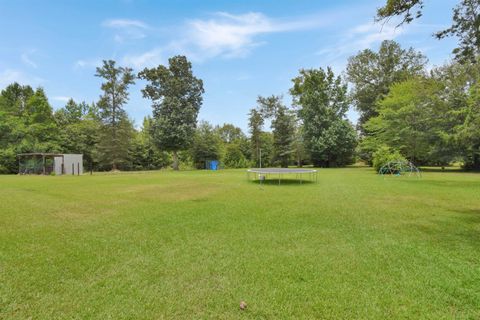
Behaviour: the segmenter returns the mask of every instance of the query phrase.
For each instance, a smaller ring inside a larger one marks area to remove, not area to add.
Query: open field
[[[341,169],[320,169],[317,184],[290,184],[261,186],[246,181],[244,170],[139,173],[74,177],[16,176],[0,176],[0,319],[141,319],[176,318],[187,319],[284,318],[419,319],[480,318],[480,175],[454,172],[426,172],[420,180],[413,178],[381,178],[365,167]],[[247,311],[238,310],[241,299],[248,303]]]

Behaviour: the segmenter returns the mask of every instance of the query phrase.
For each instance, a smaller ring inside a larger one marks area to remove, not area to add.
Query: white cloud
[[[223,12],[215,13],[213,18],[205,20],[199,19],[191,20],[187,22],[184,43],[195,50],[201,58],[209,58],[217,56],[230,57],[242,57],[246,55],[255,47],[262,43],[255,39],[262,34],[295,31],[317,27],[325,24],[328,20],[317,17],[302,17],[297,19],[287,20],[272,19],[261,13],[253,12],[236,15]]]
[[[87,62],[84,60],[77,60],[74,65],[77,68],[83,68],[87,66]]]
[[[8,69],[0,73],[0,87],[4,87],[14,82],[21,82],[23,83],[24,78],[21,72],[16,70]]]
[[[376,44],[384,40],[392,40],[405,33],[407,29],[401,28],[402,29],[393,27],[395,26],[378,24],[371,22],[373,23],[367,23],[356,26],[347,31],[334,45],[322,49],[317,52],[318,55],[324,56],[331,61],[341,58],[343,59],[346,55],[350,55],[362,50],[371,48]]]
[[[146,37],[145,30],[149,28],[147,24],[142,21],[138,20],[124,19],[110,19],[104,21],[101,26],[116,30],[116,32],[113,37],[116,42],[122,43],[129,40],[134,40],[141,39]]]
[[[76,61],[75,61],[73,65],[73,69],[75,70],[87,68],[94,68],[100,66],[101,66],[102,62],[100,59],[90,59],[88,60],[80,59]]]
[[[227,58],[235,58],[247,56],[253,48],[264,43],[258,39],[259,36],[272,33],[298,31],[320,27],[333,21],[333,15],[326,17],[317,16],[301,17],[294,19],[272,19],[261,13],[252,12],[237,15],[224,12],[218,12],[208,19],[194,19],[186,21],[175,34],[175,39],[164,46],[159,46],[145,52],[125,55],[123,59],[126,64],[138,68],[155,65],[164,62],[164,57],[176,54],[184,54],[194,61],[202,61],[218,57]]]
[[[253,77],[251,75],[246,73],[243,73],[239,75],[236,78],[237,81],[244,81],[249,80]]]
[[[68,102],[71,98],[72,97],[62,96],[55,96],[51,98],[54,100],[64,102]]]
[[[163,62],[162,57],[163,48],[156,48],[149,51],[140,54],[134,55],[126,55],[123,59],[123,63],[136,69],[141,69],[145,67],[150,67],[157,66]]]
[[[102,24],[103,26],[111,28],[122,28],[135,27],[144,29],[149,28],[147,24],[139,20],[121,19],[112,19],[108,20],[105,20]]]
[[[254,46],[259,44],[253,40],[255,36],[264,33],[273,32],[274,28],[268,18],[261,14],[257,13],[249,13],[244,15],[234,16],[223,13],[217,15],[221,19],[199,20],[193,20],[188,23],[188,42],[197,48],[208,57],[220,55],[231,57],[245,56]]]
[[[23,72],[19,70],[9,69],[0,72],[0,88],[5,87],[10,84],[16,82],[20,84],[27,85],[36,86],[44,82],[45,80],[39,77],[28,75]]]
[[[358,46],[359,50],[370,48],[375,44],[384,40],[389,40],[394,39],[404,33],[406,29],[402,28],[396,28],[392,26],[388,25],[382,25],[371,23],[358,26],[352,30],[352,37],[359,37],[355,42],[354,40],[354,45]]]
[[[21,54],[21,59],[23,63],[27,65],[36,69],[38,67],[36,63],[30,58],[30,54],[34,53],[36,51],[34,50],[33,50],[29,52],[25,52]]]

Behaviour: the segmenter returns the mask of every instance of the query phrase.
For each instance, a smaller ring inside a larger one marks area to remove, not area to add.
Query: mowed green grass
[[[80,177],[0,176],[0,319],[6,319],[263,319],[387,319],[480,319],[480,175],[456,172],[426,172],[421,179],[403,177],[383,179],[367,168],[341,169],[320,169],[317,184],[259,185],[246,180],[244,170],[133,173],[85,175]],[[238,308],[242,299],[248,304],[246,312]]]

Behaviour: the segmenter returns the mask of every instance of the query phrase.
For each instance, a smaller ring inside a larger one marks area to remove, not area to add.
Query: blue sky
[[[138,71],[144,68],[164,64],[171,55],[184,54],[192,61],[195,74],[203,80],[206,92],[199,118],[215,124],[232,123],[246,130],[248,110],[254,106],[258,95],[284,94],[285,103],[290,104],[289,88],[299,69],[331,66],[337,74],[343,72],[348,57],[365,48],[376,49],[383,39],[394,39],[406,47],[412,46],[427,55],[430,67],[441,64],[451,59],[451,51],[456,43],[455,38],[439,41],[431,36],[433,32],[448,26],[451,21],[451,12],[457,0],[426,0],[423,18],[403,28],[395,28],[395,23],[383,25],[372,22],[375,11],[385,1],[313,1],[309,0],[273,1],[149,1],[145,0],[91,1],[51,1],[0,0],[0,89],[13,81],[44,87],[54,109],[62,107],[70,96],[79,101],[95,102],[100,94],[100,79],[94,77],[95,67],[100,65],[102,59],[115,59],[120,65],[129,66]],[[151,114],[150,102],[142,98],[140,90],[145,83],[138,81],[131,89],[130,101],[125,108],[138,127],[145,115]],[[358,117],[352,109],[347,115],[354,123]]]

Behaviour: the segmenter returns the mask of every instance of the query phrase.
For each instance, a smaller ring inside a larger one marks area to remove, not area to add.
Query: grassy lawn
[[[413,178],[381,178],[365,167],[341,169],[320,169],[317,184],[260,185],[246,181],[244,170],[132,173],[74,177],[0,176],[0,319],[149,319],[174,318],[189,319],[281,318],[419,319],[480,319],[480,175],[454,172],[426,172],[420,180]],[[247,301],[248,309],[242,312],[238,307],[241,300]]]

